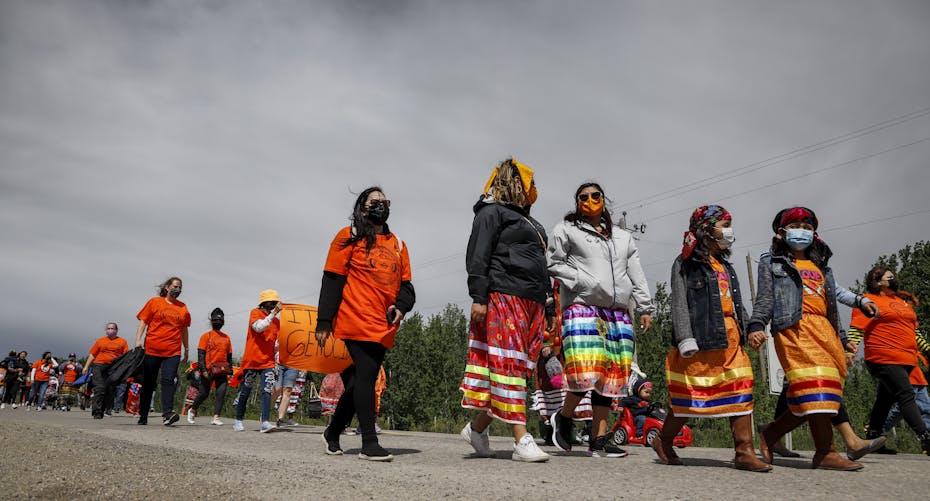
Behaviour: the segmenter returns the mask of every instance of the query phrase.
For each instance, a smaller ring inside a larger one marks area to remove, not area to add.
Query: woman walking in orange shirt
[[[866,275],[867,298],[876,303],[880,312],[876,317],[868,318],[859,311],[853,310],[850,326],[852,337],[861,338],[864,331],[864,354],[866,367],[879,384],[876,399],[871,411],[867,438],[874,438],[880,436],[884,423],[892,404],[897,403],[905,420],[920,441],[922,453],[930,456],[930,432],[921,418],[921,414],[915,400],[914,390],[910,380],[910,374],[918,365],[917,360],[918,348],[915,334],[918,324],[916,312],[913,307],[897,295],[898,285],[894,272],[886,266],[875,266]]]
[[[342,455],[338,438],[357,412],[362,438],[362,449],[358,458],[374,461],[391,461],[394,457],[379,444],[375,426],[375,383],[387,350],[393,346],[398,327],[405,314],[411,310],[415,301],[407,247],[390,230],[387,224],[390,211],[390,202],[380,187],[371,187],[360,193],[355,202],[351,219],[352,224],[338,232],[331,244],[324,269],[318,311],[316,338],[321,346],[331,334],[344,341],[354,364],[341,373],[345,388],[323,437],[326,442],[326,454]]]
[[[183,346],[183,361],[188,362],[188,329],[191,323],[191,316],[185,304],[178,300],[182,290],[182,280],[177,277],[172,277],[158,286],[159,295],[148,300],[137,316],[139,322],[135,346],[142,346],[144,336],[143,382],[140,394],[139,425],[146,425],[152,397],[160,374],[162,417],[164,426],[170,426],[179,420],[179,416],[173,409],[175,392],[177,385],[177,373],[181,358],[181,351]]]
[[[201,336],[197,350],[200,375],[191,384],[198,383],[199,391],[198,396],[193,402],[187,416],[188,423],[194,424],[200,406],[205,400],[209,394],[211,386],[216,385],[214,412],[211,424],[219,426],[224,424],[219,418],[225,399],[228,383],[228,377],[231,373],[232,363],[232,351],[230,337],[221,331],[224,324],[224,313],[222,309],[216,308],[211,312],[210,319],[212,329]]]
[[[113,408],[115,386],[107,383],[109,375],[111,362],[128,351],[128,344],[125,339],[118,336],[118,326],[114,321],[105,325],[105,336],[98,338],[89,351],[89,356],[83,369],[85,375],[89,369],[92,369],[92,381],[93,393],[91,409],[94,419],[102,419],[105,412],[109,412]]]

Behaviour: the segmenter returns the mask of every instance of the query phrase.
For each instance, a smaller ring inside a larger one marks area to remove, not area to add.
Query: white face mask
[[[720,249],[726,249],[730,248],[735,241],[734,231],[732,227],[723,227],[725,228],[720,228],[722,237],[718,239],[715,239]]]

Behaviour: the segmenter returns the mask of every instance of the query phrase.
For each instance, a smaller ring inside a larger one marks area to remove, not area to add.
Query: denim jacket
[[[803,290],[800,274],[791,259],[786,256],[774,256],[765,252],[760,258],[758,269],[757,294],[749,324],[749,332],[762,331],[768,323],[772,322],[772,331],[777,333],[799,322],[802,316]],[[869,300],[836,285],[832,270],[826,266],[822,271],[825,277],[827,317],[839,337],[845,332],[839,324],[837,302],[852,307],[859,307]]]
[[[724,349],[728,347],[727,335],[716,273],[708,263],[692,260],[683,261],[679,255],[673,264],[670,283],[671,314],[674,343],[685,356],[695,350],[711,350]],[[741,290],[735,271],[729,262],[721,260],[728,275],[737,324],[740,331],[740,344],[746,341],[746,312],[742,302]]]

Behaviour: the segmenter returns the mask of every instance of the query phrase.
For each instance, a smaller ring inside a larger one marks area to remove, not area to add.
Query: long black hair
[[[350,218],[352,230],[351,237],[341,244],[344,248],[350,246],[363,239],[366,241],[366,250],[371,250],[375,243],[377,234],[376,229],[363,213],[365,209],[365,204],[370,194],[374,192],[385,193],[380,186],[372,186],[362,191],[358,196],[355,202]],[[384,225],[384,234],[391,233],[386,223]]]
[[[590,187],[596,188],[601,194],[604,199],[604,208],[601,215],[601,220],[604,224],[608,237],[612,236],[612,227],[613,225],[611,215],[607,207],[607,201],[606,194],[600,185],[594,181],[581,184],[576,190],[573,200],[574,208],[575,209],[565,214],[564,221],[575,222],[585,219],[585,215],[580,212],[578,205],[578,197],[583,190]]]

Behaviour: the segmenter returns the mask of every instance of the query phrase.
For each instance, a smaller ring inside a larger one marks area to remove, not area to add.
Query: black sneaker
[[[93,419],[103,419],[103,415],[101,414],[93,414]]]
[[[372,461],[388,462],[393,460],[393,456],[376,442],[374,443],[364,444],[358,457],[361,459]]]
[[[177,413],[172,412],[172,413],[163,417],[163,425],[166,426],[170,426],[179,421],[180,417]]]
[[[554,444],[559,450],[569,452],[572,448],[571,438],[573,434],[573,422],[571,418],[567,418],[561,415],[561,408],[550,417],[550,425],[552,428],[552,435],[551,439]]]
[[[332,439],[328,438],[328,434],[329,428],[326,428],[322,434],[322,438],[326,446],[326,451],[325,451],[327,455],[341,455],[344,454],[339,444],[338,434],[336,439]]]
[[[285,428],[288,424],[285,420],[279,419],[276,422],[276,427],[279,428]]]
[[[142,416],[140,415],[137,421],[137,425],[147,425],[147,416]]]
[[[628,452],[611,442],[608,435],[603,435],[597,438],[589,445],[589,452],[592,457],[620,458],[628,456]]]

